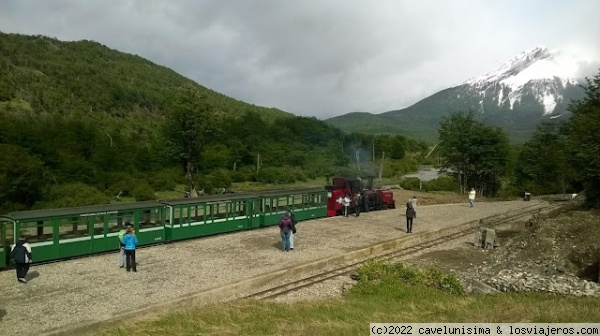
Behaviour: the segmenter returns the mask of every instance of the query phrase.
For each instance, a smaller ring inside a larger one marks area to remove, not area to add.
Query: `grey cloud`
[[[277,107],[301,115],[312,115],[324,118],[355,111],[382,112],[407,106],[429,95],[487,70],[521,51],[540,44],[556,47],[583,45],[592,58],[599,57],[597,41],[600,36],[600,22],[594,18],[600,10],[598,1],[536,0],[525,2],[518,0],[496,1],[458,0],[450,1],[368,0],[309,0],[301,1],[255,0],[202,1],[186,0],[163,1],[155,0],[63,0],[31,1],[8,0],[0,3],[0,30],[30,34],[42,34],[68,40],[91,39],[113,48],[145,57],[159,64],[167,66],[209,88],[254,104]]]

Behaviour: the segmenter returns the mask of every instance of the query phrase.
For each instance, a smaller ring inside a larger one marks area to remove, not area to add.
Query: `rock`
[[[347,294],[350,289],[355,286],[357,282],[355,281],[347,281],[343,283],[342,286],[341,290],[342,294],[343,295]]]

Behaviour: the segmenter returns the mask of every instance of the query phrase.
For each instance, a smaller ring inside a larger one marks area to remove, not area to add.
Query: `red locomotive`
[[[342,214],[344,210],[343,201],[342,201],[345,196],[349,197],[351,201],[349,211],[354,213],[356,208],[355,199],[356,194],[360,193],[362,196],[362,201],[361,210],[365,212],[376,210],[395,208],[395,203],[392,190],[386,189],[373,189],[373,178],[369,178],[366,188],[365,188],[361,179],[353,179],[341,177],[334,177],[332,185],[324,187],[328,190],[327,211],[327,215],[331,217]]]

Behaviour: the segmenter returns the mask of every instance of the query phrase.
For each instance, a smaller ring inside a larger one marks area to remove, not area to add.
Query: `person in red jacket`
[[[294,225],[293,221],[289,212],[286,212],[281,219],[279,223],[280,232],[282,239],[282,250],[286,252],[290,252],[290,236],[292,232]]]

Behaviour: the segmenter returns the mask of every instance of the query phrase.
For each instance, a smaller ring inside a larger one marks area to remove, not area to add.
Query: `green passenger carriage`
[[[277,225],[282,216],[286,211],[291,210],[297,220],[305,220],[323,217],[327,217],[327,191],[321,188],[315,189],[290,190],[265,192],[260,194],[262,201],[261,205],[262,213],[262,226],[268,226]]]
[[[123,224],[129,221],[134,227],[140,246],[164,241],[164,233],[163,226],[165,214],[163,205],[152,202],[138,202],[126,204],[89,206],[83,207],[15,212],[7,215],[6,227],[12,227],[12,237],[7,237],[11,244],[15,242],[20,235],[25,236],[31,246],[34,262],[40,262],[73,257],[118,249],[117,235]]]
[[[247,194],[240,194],[236,195],[219,195],[171,201],[164,201],[167,213],[167,222],[165,226],[166,238],[170,241],[192,238],[221,233],[250,229],[260,226],[260,218],[259,207],[260,199],[257,195]]]
[[[319,189],[288,190],[234,194],[225,194],[177,200],[152,201],[43,210],[37,210],[14,212],[0,218],[0,268],[4,268],[9,264],[11,246],[23,234],[32,247],[33,259],[35,263],[57,260],[110,251],[117,251],[119,247],[117,236],[124,223],[129,222],[133,225],[140,246],[200,237],[210,235],[277,225],[284,212],[291,210],[299,221],[323,217],[327,217],[327,190]]]

